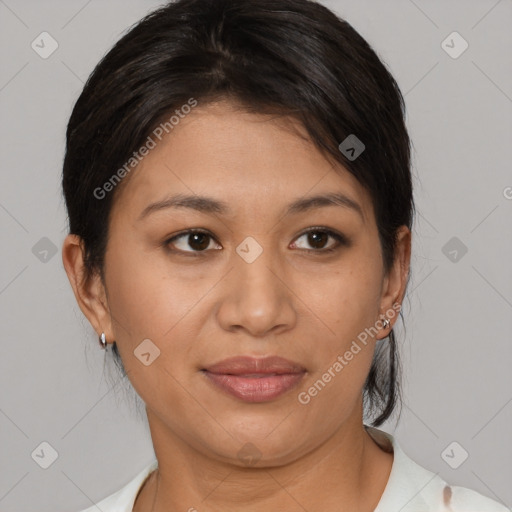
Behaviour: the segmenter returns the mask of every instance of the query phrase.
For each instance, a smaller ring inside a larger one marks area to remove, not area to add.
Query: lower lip
[[[292,389],[299,383],[306,372],[299,373],[276,375],[272,375],[264,377],[244,377],[235,375],[223,374],[216,374],[203,370],[204,373],[212,383],[222,390],[246,402],[265,402],[270,401]]]

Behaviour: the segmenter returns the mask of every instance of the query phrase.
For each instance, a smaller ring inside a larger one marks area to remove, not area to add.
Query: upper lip
[[[305,372],[305,368],[299,364],[278,356],[270,356],[262,358],[258,358],[247,356],[238,356],[223,360],[215,364],[209,366],[204,369],[211,373],[239,375],[250,374],[281,374],[300,373]]]

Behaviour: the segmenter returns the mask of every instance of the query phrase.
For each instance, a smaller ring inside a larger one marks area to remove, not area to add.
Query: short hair
[[[411,230],[414,212],[410,160],[410,141],[405,124],[405,105],[400,89],[386,66],[367,42],[350,24],[319,3],[309,0],[179,0],[167,4],[150,13],[129,29],[95,67],[74,106],[67,128],[62,183],[69,220],[69,231],[82,238],[86,276],[98,272],[103,280],[104,257],[108,238],[109,214],[124,182],[100,200],[94,195],[132,155],[159,124],[192,97],[202,105],[224,99],[237,103],[248,112],[273,114],[298,119],[316,147],[327,157],[342,164],[370,194],[375,214],[384,267],[387,273],[394,262],[398,228],[404,224]],[[374,418],[371,425],[378,426],[390,417],[400,399],[400,363],[396,338],[392,329],[385,344],[379,339],[364,389],[364,412]],[[349,158],[340,149],[340,145],[351,134],[364,143],[364,151],[356,158]],[[114,357],[124,372],[118,350],[113,343]]]

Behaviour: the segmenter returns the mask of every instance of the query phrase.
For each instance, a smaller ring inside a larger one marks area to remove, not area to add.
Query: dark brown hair
[[[69,231],[80,236],[83,244],[87,276],[98,271],[103,278],[103,263],[108,238],[109,214],[121,185],[100,199],[95,194],[147,139],[159,122],[194,97],[201,106],[218,99],[227,99],[242,105],[246,111],[290,116],[300,121],[314,143],[326,156],[342,164],[371,193],[385,269],[389,270],[394,260],[397,229],[401,226],[412,227],[414,208],[410,167],[410,142],[405,123],[405,106],[399,87],[383,62],[353,27],[322,5],[310,0],[178,0],[156,10],[131,27],[94,69],[74,107],[67,129],[67,141],[62,183],[69,219]],[[389,418],[400,399],[400,376],[396,336],[392,330],[388,339],[377,342],[376,352],[364,389],[365,412],[374,418],[372,425],[377,426]],[[349,159],[338,147],[352,133],[366,145],[364,151],[354,160]],[[115,343],[113,349],[116,361],[123,368]]]

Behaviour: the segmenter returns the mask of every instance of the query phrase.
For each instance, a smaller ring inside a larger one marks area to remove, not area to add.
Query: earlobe
[[[92,276],[87,276],[84,262],[83,241],[78,235],[70,234],[64,239],[62,250],[62,262],[75,296],[77,302],[81,310],[97,333],[105,332],[107,339],[113,339],[110,316],[104,287],[100,276],[97,271]]]

